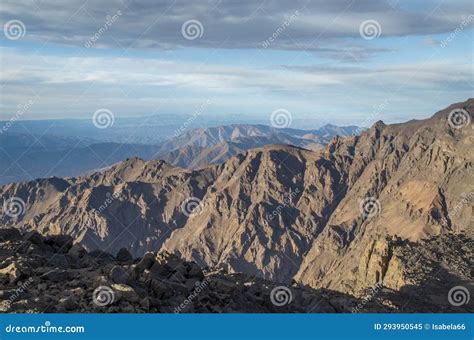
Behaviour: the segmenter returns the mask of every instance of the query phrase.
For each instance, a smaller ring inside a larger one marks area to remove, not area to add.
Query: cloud
[[[330,118],[361,117],[390,98],[390,105],[384,105],[394,116],[412,118],[417,112],[430,113],[426,108],[427,103],[437,109],[451,102],[463,100],[472,93],[472,67],[466,60],[465,34],[459,35],[447,49],[440,48],[438,41],[455,30],[472,9],[471,2],[461,0],[445,2],[378,0],[221,1],[127,0],[68,0],[67,5],[51,0],[3,0],[0,9],[0,23],[18,18],[26,25],[26,35],[20,40],[6,42],[0,52],[2,58],[0,114],[8,118],[17,106],[35,97],[35,104],[27,114],[62,117],[87,115],[102,107],[110,108],[117,114],[131,115],[161,112],[188,112],[208,98],[212,100],[215,113],[265,113],[284,107],[296,115],[318,113]],[[376,20],[381,26],[380,38],[369,41],[362,39],[358,29],[364,20]],[[203,28],[197,39],[186,39],[182,33],[182,24],[191,19],[199,20]]]
[[[446,61],[435,61],[373,67],[357,66],[345,64],[279,65],[272,67],[258,67],[254,65],[201,64],[197,62],[133,57],[111,58],[107,56],[84,56],[80,57],[46,56],[40,57],[27,55],[10,48],[1,48],[4,70],[0,75],[0,84],[2,91],[2,113],[7,117],[21,104],[34,96],[35,104],[29,113],[39,115],[46,114],[76,115],[94,111],[101,107],[111,108],[115,113],[128,114],[162,112],[186,112],[206,99],[211,100],[217,113],[245,111],[262,113],[280,107],[310,113],[314,110],[322,110],[324,106],[335,108],[345,101],[348,107],[341,106],[341,113],[353,107],[364,107],[360,102],[365,102],[366,110],[371,110],[372,103],[382,103],[387,98],[394,101],[419,93],[429,97],[431,93],[455,91],[460,95],[471,92],[471,65]],[[356,106],[350,102],[357,102]]]
[[[470,64],[458,64],[447,61],[435,61],[419,63],[392,65],[368,68],[360,64],[356,66],[340,63],[305,65],[276,65],[270,68],[239,65],[202,64],[198,62],[132,57],[85,56],[81,57],[47,56],[40,57],[23,55],[14,49],[8,48],[0,48],[5,69],[0,75],[0,82],[5,85],[26,84],[33,86],[49,86],[53,85],[70,86],[87,83],[112,87],[119,86],[170,87],[203,91],[220,92],[259,88],[263,90],[282,89],[297,91],[312,90],[331,85],[346,85],[362,83],[374,78],[387,86],[398,86],[410,79],[410,86],[418,86],[431,87],[444,82],[470,81]]]
[[[23,20],[27,29],[26,39],[43,42],[52,42],[83,47],[90,38],[97,34],[107,21],[106,17],[121,13],[119,17],[98,40],[93,48],[110,47],[129,49],[174,49],[182,47],[219,48],[262,48],[262,43],[280,27],[285,27],[268,49],[283,49],[306,50],[318,53],[346,53],[341,47],[341,39],[355,39],[356,43],[363,42],[359,35],[359,25],[365,20],[371,19],[379,22],[382,29],[381,37],[423,35],[430,35],[450,32],[472,8],[468,1],[460,1],[444,3],[415,1],[413,6],[394,6],[388,2],[373,0],[356,1],[350,0],[286,1],[231,1],[211,0],[198,2],[179,0],[152,1],[126,0],[69,0],[67,6],[54,0],[9,0],[1,2],[0,17],[2,22],[14,19]],[[204,28],[200,39],[188,40],[183,37],[181,31],[183,23],[190,19],[199,20]],[[289,25],[283,25],[291,15],[295,16]]]

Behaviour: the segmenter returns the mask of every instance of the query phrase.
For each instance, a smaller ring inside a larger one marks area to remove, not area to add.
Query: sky
[[[117,117],[135,117],[165,114],[191,114],[205,105],[206,115],[242,115],[242,123],[248,117],[265,119],[278,109],[287,112],[296,120],[310,119],[328,123],[368,126],[378,120],[391,123],[427,117],[450,104],[473,97],[473,50],[474,2],[465,0],[405,1],[392,0],[236,1],[69,0],[65,1],[41,0],[1,0],[0,19],[3,29],[0,39],[0,119],[91,118],[96,110],[107,109]]]

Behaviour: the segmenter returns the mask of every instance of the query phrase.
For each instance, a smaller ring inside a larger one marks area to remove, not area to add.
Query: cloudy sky
[[[470,0],[433,1],[365,0],[358,1],[340,0],[235,1],[93,0],[1,0],[0,21],[4,27],[0,39],[1,70],[0,77],[0,119],[9,119],[15,115],[22,119],[67,118],[90,118],[97,109],[106,108],[119,117],[168,114],[190,114],[204,103],[211,102],[206,108],[208,114],[240,114],[244,117],[267,117],[276,109],[287,109],[295,119],[309,118],[327,122],[367,125],[378,119],[393,122],[426,117],[449,104],[473,97],[473,51],[474,3]]]

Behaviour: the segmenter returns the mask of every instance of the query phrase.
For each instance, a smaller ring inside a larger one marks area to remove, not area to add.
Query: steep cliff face
[[[219,176],[204,196],[202,213],[192,215],[183,228],[175,230],[164,246],[169,251],[176,251],[186,258],[194,258],[197,262],[212,266],[223,264],[231,270],[287,281],[295,274],[302,257],[309,247],[321,224],[326,199],[319,199],[316,191],[306,184],[308,177],[317,177],[317,171],[329,173],[329,169],[317,169],[314,164],[314,154],[305,150],[282,146],[273,146],[252,150],[238,158],[231,160],[221,167]],[[293,166],[286,170],[280,161],[284,159]]]
[[[321,153],[286,145],[273,145],[249,150],[233,157],[221,165],[213,165],[194,171],[174,167],[162,161],[127,160],[103,171],[77,178],[53,178],[9,185],[0,188],[0,194],[4,202],[14,197],[24,200],[23,212],[12,217],[10,213],[0,215],[0,224],[48,234],[64,233],[72,236],[89,250],[100,249],[115,253],[125,246],[136,256],[143,255],[146,251],[164,249],[204,266],[225,268],[232,272],[242,272],[286,283],[292,280],[317,288],[327,288],[344,292],[358,292],[379,282],[397,290],[412,284],[406,274],[406,263],[401,261],[386,238],[395,236],[413,242],[438,235],[463,233],[472,238],[474,227],[472,216],[474,184],[472,173],[474,136],[472,125],[454,126],[451,120],[453,110],[463,110],[471,121],[474,110],[474,99],[455,104],[425,120],[387,126],[380,121],[359,136],[333,138]]]
[[[404,239],[415,241],[431,236],[451,232],[465,232],[472,237],[474,228],[472,217],[474,182],[472,174],[473,157],[471,152],[474,136],[471,124],[456,129],[449,121],[451,112],[456,109],[464,109],[472,121],[473,99],[463,103],[454,105],[438,113],[428,120],[389,126],[380,123],[353,140],[342,139],[341,143],[349,144],[346,149],[353,148],[353,160],[348,170],[349,175],[353,173],[348,190],[330,218],[325,229],[314,242],[294,279],[314,287],[326,287],[343,291],[354,291],[354,282],[350,278],[356,276],[360,277],[359,285],[369,286],[384,278],[391,286],[399,288],[406,282],[402,277],[400,266],[396,261],[383,265],[391,254],[383,241],[373,241],[386,235],[398,236]],[[374,255],[362,267],[356,259],[367,257],[369,253]],[[333,157],[352,157],[347,152]],[[345,149],[337,145],[334,150]]]
[[[357,277],[355,289],[360,290],[380,284],[382,284],[386,287],[395,290],[399,290],[404,286],[411,283],[405,275],[404,270],[404,264],[402,260],[393,254],[393,246],[389,240],[373,240],[365,250],[359,262],[357,270]]]
[[[385,291],[380,292],[380,299],[391,299],[394,305],[398,305],[400,310],[408,310],[414,307],[422,311],[432,311],[439,312],[447,309],[453,305],[454,296],[453,289],[462,289],[469,292],[474,288],[472,267],[474,255],[473,250],[474,243],[472,235],[447,233],[425,239],[418,242],[410,242],[396,237],[374,241],[361,258],[358,272],[352,277],[352,283],[355,295],[361,296],[368,287],[373,287],[378,284],[393,292]],[[462,298],[463,303],[457,304],[458,312],[466,312],[474,310],[474,302],[469,299],[468,294],[463,293]]]

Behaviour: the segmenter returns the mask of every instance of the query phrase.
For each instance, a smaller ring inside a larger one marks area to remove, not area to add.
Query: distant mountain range
[[[431,285],[444,294],[455,284],[472,288],[473,276],[472,248],[456,251],[449,246],[451,239],[474,239],[473,209],[474,183],[472,176],[474,137],[471,121],[474,110],[474,98],[465,102],[454,104],[425,120],[414,120],[403,124],[387,125],[380,121],[360,135],[330,138],[337,129],[330,126],[327,131],[276,130],[261,126],[235,126],[193,130],[162,145],[160,149],[173,162],[191,165],[195,170],[178,168],[162,160],[145,160],[131,158],[100,171],[73,178],[52,178],[5,185],[0,188],[0,195],[4,202],[19,201],[20,214],[0,214],[0,224],[47,234],[68,234],[89,250],[100,249],[114,254],[124,247],[137,257],[148,251],[165,250],[205,267],[218,268],[231,272],[240,272],[287,284],[291,282],[361,296],[365,290],[379,284],[395,292],[413,292],[413,298],[432,304],[440,304],[438,296],[421,295],[424,285]],[[413,270],[415,262],[411,249],[415,249],[425,267]],[[433,238],[429,251],[419,242]],[[201,166],[214,161],[221,164]],[[472,304],[462,307],[472,311]],[[266,145],[258,147],[260,138]],[[443,235],[448,235],[446,239],[436,241]],[[258,146],[240,153],[249,146]],[[284,144],[272,144],[283,140]]]
[[[161,145],[158,157],[175,166],[197,169],[209,164],[219,164],[237,154],[253,148],[274,144],[283,144],[296,146],[311,150],[320,150],[329,143],[330,139],[337,135],[342,136],[353,135],[358,133],[362,130],[355,126],[339,127],[331,125],[326,125],[316,130],[302,130],[286,128],[279,129],[263,125],[236,124],[227,126],[214,127],[189,130],[178,136],[169,140]]]
[[[254,147],[277,143],[299,145],[308,148],[315,149],[320,148],[328,143],[329,139],[337,134],[351,134],[358,131],[356,127],[337,127],[328,125],[318,130],[308,131],[293,129],[282,129],[282,131],[263,125],[231,125],[227,126],[193,129],[185,131],[180,135],[172,138],[165,142],[154,145],[110,142],[105,142],[91,138],[64,136],[58,135],[56,130],[54,134],[35,135],[28,133],[12,132],[8,131],[0,135],[0,185],[8,183],[54,176],[61,177],[78,176],[90,171],[106,167],[131,157],[137,157],[147,160],[161,158],[174,165],[189,168],[197,168],[210,164],[218,164],[228,159],[232,156]],[[96,134],[100,135],[103,130],[96,129]]]

